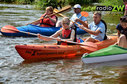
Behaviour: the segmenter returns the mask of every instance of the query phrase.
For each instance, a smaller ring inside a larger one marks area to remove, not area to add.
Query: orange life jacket
[[[49,18],[43,18],[45,19],[41,19],[40,22],[40,26],[43,27],[55,27],[56,24],[52,22]],[[57,19],[58,18],[54,15],[50,16],[51,18],[56,17],[56,21]],[[44,13],[41,17],[41,18],[47,15],[45,14]]]

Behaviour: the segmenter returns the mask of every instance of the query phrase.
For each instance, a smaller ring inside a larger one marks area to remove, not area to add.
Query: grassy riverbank
[[[53,6],[55,8],[64,6],[70,4],[68,5],[80,4],[84,7],[83,10],[92,11],[94,11],[96,8],[96,6],[91,6],[93,3],[100,3],[98,5],[112,6],[113,5],[123,5],[123,0],[2,0],[0,1],[4,3],[8,3],[23,4],[29,4],[36,5],[34,6],[38,9],[43,9],[48,6]],[[89,4],[90,6],[88,6]]]
[[[36,1],[34,0],[0,0],[2,4],[3,3],[9,3],[22,4],[32,4],[32,2]]]

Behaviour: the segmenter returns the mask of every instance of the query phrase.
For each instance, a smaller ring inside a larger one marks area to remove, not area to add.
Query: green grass
[[[103,5],[108,6],[111,5],[109,6],[118,5],[123,5],[123,0],[102,0],[98,1]]]
[[[110,6],[117,5],[123,5],[123,0],[1,0],[1,2],[8,3],[24,4],[31,4],[35,5],[36,8],[41,9],[45,9],[45,7],[49,6],[53,6],[55,8],[64,6],[70,4],[70,5],[79,4],[83,6],[86,5],[84,6],[89,5],[90,5],[95,2],[100,3],[102,3],[100,5]],[[83,9],[81,10],[94,11],[95,10],[95,6],[89,6],[87,7],[83,7]]]

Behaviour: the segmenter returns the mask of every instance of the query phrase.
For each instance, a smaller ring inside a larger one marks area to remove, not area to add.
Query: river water
[[[16,51],[15,49],[15,45],[22,44],[38,44],[47,43],[42,41],[37,38],[14,37],[5,37],[1,35],[0,36],[0,84],[126,84],[127,82],[127,61],[118,61],[101,63],[89,64],[83,64],[80,57],[72,59],[62,59],[46,61],[34,62],[25,62],[19,55]],[[25,24],[35,20],[41,16],[42,11],[33,9],[32,6],[28,5],[24,5],[6,4],[0,4],[0,27],[2,27],[6,25],[21,26],[25,25]],[[108,14],[103,17],[106,22],[108,22],[108,33],[112,33],[116,32],[115,28],[116,26],[119,22],[119,14]],[[89,12],[90,16],[88,18],[89,24],[92,20],[92,12]],[[72,15],[72,11],[65,14],[70,17]],[[54,41],[49,42],[49,43],[53,43]]]

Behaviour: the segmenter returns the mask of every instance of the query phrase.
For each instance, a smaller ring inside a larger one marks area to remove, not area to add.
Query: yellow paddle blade
[[[82,11],[81,14],[81,16],[88,17],[89,16],[88,12]]]
[[[66,6],[61,9],[57,12],[55,13],[60,13],[68,10],[72,8],[71,7],[69,4],[68,6]]]
[[[60,13],[56,14],[57,16],[66,17],[66,16]],[[58,11],[55,7],[54,9],[54,13],[58,12],[59,10]]]
[[[71,5],[69,5],[64,7],[59,11],[63,11],[61,12],[71,9]]]
[[[92,51],[97,51],[98,49],[98,48],[97,44],[96,44],[92,42],[86,42],[82,43],[82,46],[81,47],[87,50]]]

